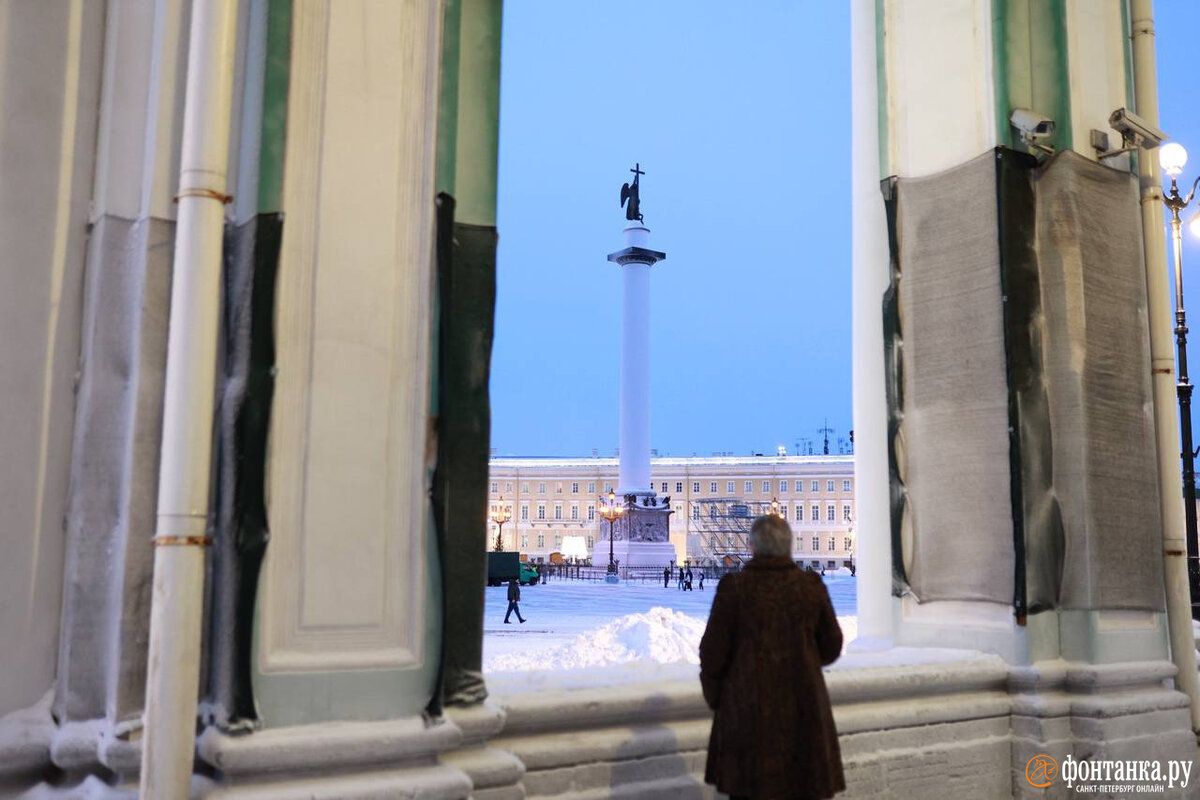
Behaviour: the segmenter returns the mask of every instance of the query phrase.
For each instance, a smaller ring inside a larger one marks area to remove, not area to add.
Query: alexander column
[[[675,559],[675,551],[669,540],[669,498],[658,498],[652,487],[650,472],[650,272],[653,265],[666,258],[666,253],[649,248],[649,230],[643,223],[640,202],[640,164],[635,164],[633,182],[621,186],[621,205],[625,207],[624,248],[608,255],[608,260],[620,266],[623,284],[619,408],[619,439],[620,457],[618,495],[625,505],[624,513],[612,528],[614,558],[624,567],[655,567],[660,570]],[[608,564],[610,545],[606,536],[595,546],[593,564]]]

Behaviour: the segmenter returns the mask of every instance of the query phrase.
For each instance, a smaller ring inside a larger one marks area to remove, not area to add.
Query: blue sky
[[[611,455],[616,445],[620,277],[604,255],[622,246],[619,189],[635,160],[643,165],[642,208],[654,245],[669,255],[652,273],[652,447],[671,455],[766,452],[810,441],[818,453],[824,419],[843,438],[851,425],[849,123],[849,17],[847,3],[777,0],[740,4],[688,1],[588,3],[523,1],[506,3],[502,57],[497,325],[492,378],[493,445],[501,455]],[[1195,153],[1185,175],[1200,175],[1200,110],[1196,103],[1194,46],[1200,29],[1200,2],[1161,0],[1157,4],[1162,128]],[[1187,296],[1200,298],[1199,241],[1185,249]],[[808,108],[834,124],[826,136],[802,114]],[[736,60],[729,57],[729,42],[739,42]]]

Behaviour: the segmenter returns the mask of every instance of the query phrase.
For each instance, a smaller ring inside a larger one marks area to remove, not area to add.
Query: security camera
[[[1125,141],[1139,147],[1150,149],[1156,148],[1169,137],[1160,130],[1152,126],[1145,120],[1124,108],[1119,108],[1109,116],[1109,125],[1120,133]]]
[[[1054,120],[1030,110],[1018,108],[1013,110],[1010,120],[1022,135],[1022,139],[1030,143],[1049,137],[1054,133],[1055,127]]]
[[[1028,148],[1050,154],[1054,152],[1053,148],[1041,141],[1048,138],[1055,132],[1055,121],[1043,115],[1027,109],[1017,108],[1011,114],[1010,121],[1020,134],[1020,139]]]

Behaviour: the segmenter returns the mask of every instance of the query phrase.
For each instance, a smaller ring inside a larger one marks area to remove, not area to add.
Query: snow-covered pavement
[[[674,665],[674,669],[693,670],[697,660],[696,650],[708,617],[716,583],[707,581],[704,590],[680,591],[673,582],[670,586],[631,583],[609,584],[554,580],[547,585],[522,587],[521,611],[527,621],[521,625],[514,614],[509,625],[502,622],[507,605],[506,587],[486,588],[485,609],[484,670],[494,675],[535,670],[579,670],[581,676],[591,668],[623,664],[642,671],[655,665]],[[827,576],[825,580],[848,641],[856,633],[855,579],[847,576]]]

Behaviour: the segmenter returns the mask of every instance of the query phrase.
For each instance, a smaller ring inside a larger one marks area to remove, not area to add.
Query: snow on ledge
[[[672,609],[657,606],[644,613],[629,614],[582,633],[563,645],[530,648],[493,656],[483,665],[490,692],[499,696],[551,690],[573,690],[616,685],[630,687],[685,681],[698,687],[698,646],[707,622]],[[884,649],[850,648],[826,671],[841,674],[853,671],[894,669],[899,667],[945,665],[984,661],[1002,670],[1000,659],[976,651],[945,648],[896,647]],[[847,643],[857,635],[857,617],[845,616],[838,618]]]

